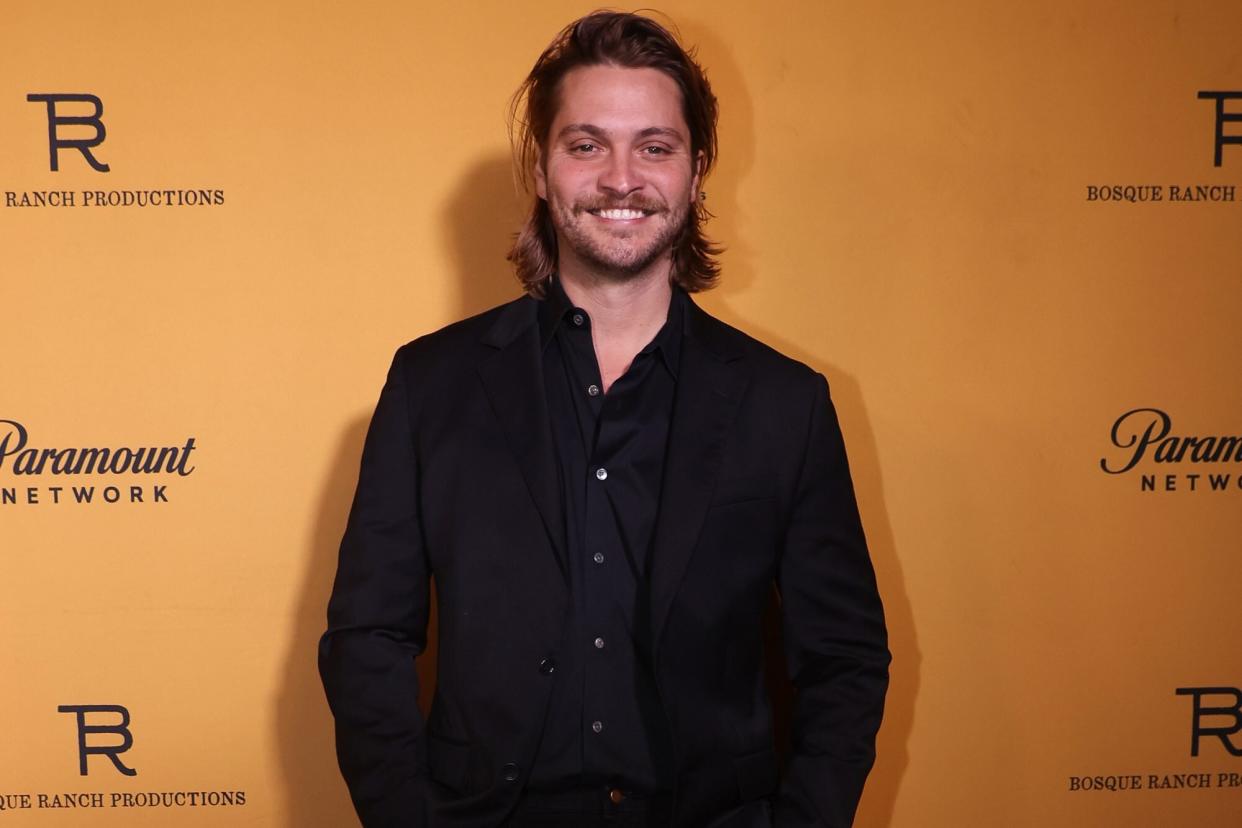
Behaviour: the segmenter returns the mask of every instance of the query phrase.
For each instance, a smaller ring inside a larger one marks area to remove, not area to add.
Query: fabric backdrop
[[[859,826],[1220,826],[1242,810],[1242,633],[1238,616],[1242,514],[1242,324],[1242,98],[1242,5],[1224,2],[752,2],[671,0],[663,6],[706,65],[721,102],[720,167],[706,183],[714,236],[726,244],[723,286],[700,299],[705,308],[827,374],[840,413],[892,635],[893,681],[875,769],[860,807]],[[356,825],[337,767],[314,656],[367,421],[393,350],[406,340],[517,295],[503,255],[523,212],[511,175],[505,124],[507,99],[553,34],[592,3],[95,2],[7,0],[0,29],[0,771],[0,826]]]

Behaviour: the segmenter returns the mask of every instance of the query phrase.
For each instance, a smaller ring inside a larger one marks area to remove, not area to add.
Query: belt
[[[561,791],[525,791],[517,803],[515,814],[527,814],[534,812],[576,813],[605,815],[623,813],[665,818],[671,816],[673,801],[672,795],[667,793],[641,794],[610,786],[599,786]]]

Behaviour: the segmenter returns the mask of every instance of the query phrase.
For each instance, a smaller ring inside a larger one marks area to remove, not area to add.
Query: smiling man
[[[599,11],[569,25],[542,54],[515,99],[516,162],[535,192],[532,213],[509,255],[527,296],[403,346],[395,358],[371,424],[320,650],[321,673],[337,723],[338,759],[365,826],[679,826],[844,826],[850,823],[873,759],[889,664],[883,614],[852,488],[840,431],[823,377],[705,314],[688,295],[715,285],[719,275],[700,187],[716,156],[716,102],[703,70],[663,27],[643,16]],[[795,689],[792,752],[780,777],[763,674],[761,616],[774,584],[779,595],[786,663]],[[425,722],[419,713],[414,659],[425,649],[432,584],[438,600],[439,661],[434,702]]]
[[[560,105],[533,168],[537,197],[547,204],[560,247],[558,265],[561,273],[572,273],[570,281],[604,279],[615,284],[659,284],[661,294],[670,292],[668,253],[687,224],[692,203],[698,194],[699,174],[685,120],[680,111],[680,92],[675,81],[659,70],[602,64],[580,67],[564,75],[559,86]],[[654,269],[662,272],[663,279],[642,278]]]

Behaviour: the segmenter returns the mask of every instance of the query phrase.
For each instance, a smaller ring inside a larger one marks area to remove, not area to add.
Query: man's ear
[[[535,190],[538,197],[546,201],[547,199],[547,183],[542,154],[542,148],[537,147],[535,151],[532,174],[535,186]]]

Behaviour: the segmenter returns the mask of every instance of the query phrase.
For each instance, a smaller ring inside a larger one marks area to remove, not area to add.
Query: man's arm
[[[819,377],[803,466],[791,512],[778,577],[783,621],[786,662],[796,690],[792,722],[793,752],[775,804],[775,824],[784,828],[796,826],[849,827],[875,756],[875,738],[882,716],[890,660],[883,611],[858,512],[839,425],[823,377]]]
[[[429,602],[429,576],[417,509],[417,472],[402,349],[394,359],[367,434],[356,493],[341,546],[337,575],[328,608],[328,628],[319,645],[319,669],[335,720],[338,761],[358,813],[365,827],[425,825],[424,780],[426,763],[414,657],[425,650]]]

